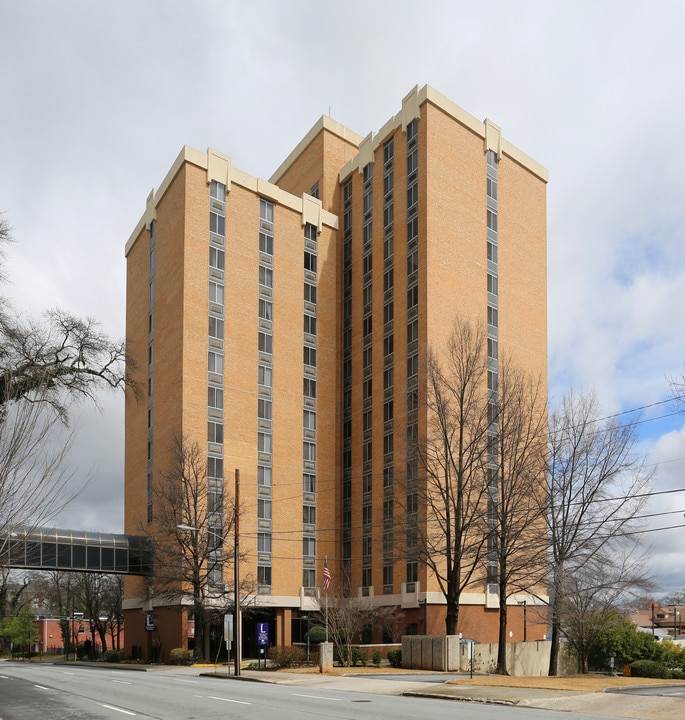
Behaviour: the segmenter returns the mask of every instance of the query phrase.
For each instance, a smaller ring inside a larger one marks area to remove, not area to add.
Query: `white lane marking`
[[[72,672],[63,671],[63,674],[70,675],[72,676],[76,674]]]
[[[212,699],[224,701],[233,703],[246,705],[250,705],[253,703],[248,702],[230,699],[222,697],[213,696],[209,696],[209,699]]]
[[[177,682],[192,684],[197,684],[198,681],[186,680],[178,680]]]
[[[98,703],[100,706],[108,709],[132,716],[136,716],[136,713],[114,706],[102,703]]]
[[[317,696],[304,694],[292,693],[293,696],[305,697],[307,698],[327,700],[337,702],[342,701],[342,699],[338,698],[334,698],[321,696]]]
[[[0,679],[9,679],[9,677],[8,676],[0,675]]]
[[[118,680],[112,680],[113,683],[117,683],[121,684],[132,685],[132,683],[128,681]]]
[[[35,684],[34,683],[34,687],[45,690],[49,690],[50,688],[43,686]]]

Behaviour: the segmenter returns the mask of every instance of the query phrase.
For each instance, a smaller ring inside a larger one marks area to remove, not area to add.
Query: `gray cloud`
[[[55,305],[100,318],[111,335],[124,335],[125,268],[123,246],[143,210],[149,189],[160,182],[183,144],[217,148],[229,154],[237,168],[267,178],[320,115],[328,113],[362,135],[379,128],[400,106],[401,99],[415,84],[429,83],[480,119],[488,117],[501,126],[506,137],[551,170],[548,197],[550,392],[553,399],[570,386],[596,389],[608,413],[662,400],[667,394],[666,375],[677,372],[685,358],[683,236],[685,232],[682,170],[685,158],[681,137],[684,6],[676,0],[639,3],[490,2],[478,8],[455,2],[351,1],[344,6],[310,0],[238,2],[161,0],[105,2],[0,2],[3,29],[0,134],[0,209],[7,211],[18,243],[10,248],[11,285],[3,290],[20,307],[34,312]],[[76,457],[86,468],[98,461],[98,478],[63,520],[121,530],[123,473],[123,400],[108,398],[104,413],[84,423]],[[679,441],[652,440],[661,462],[654,488],[679,483],[685,449],[681,419],[676,419]],[[683,560],[684,531],[652,532],[664,585],[685,585],[669,570]],[[685,509],[685,497],[671,500]]]

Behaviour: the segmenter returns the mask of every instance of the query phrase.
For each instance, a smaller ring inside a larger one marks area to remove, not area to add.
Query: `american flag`
[[[331,581],[332,577],[328,567],[327,558],[326,556],[324,563],[323,574],[323,588],[326,593],[330,589]]]

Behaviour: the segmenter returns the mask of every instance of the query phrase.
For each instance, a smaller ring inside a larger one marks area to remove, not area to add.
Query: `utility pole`
[[[241,622],[239,568],[239,511],[240,471],[236,467],[235,472],[234,513],[234,625],[234,657],[235,663],[234,676],[240,676],[241,652]]]

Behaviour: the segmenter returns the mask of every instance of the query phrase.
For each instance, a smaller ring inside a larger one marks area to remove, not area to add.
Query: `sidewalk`
[[[417,680],[418,673],[408,672],[388,680],[380,675],[357,675],[352,671],[346,675],[335,675],[316,673],[291,673],[268,671],[242,670],[240,679],[225,675],[221,670],[217,674],[209,668],[202,668],[202,672],[198,673],[196,667],[187,669],[206,676],[296,686],[329,687],[342,691],[438,698],[447,700],[533,707],[543,709],[644,720],[671,720],[685,716],[685,698],[639,695],[624,693],[587,692],[481,685],[462,685],[443,682],[435,683]],[[446,676],[446,680],[454,678],[451,674]]]

